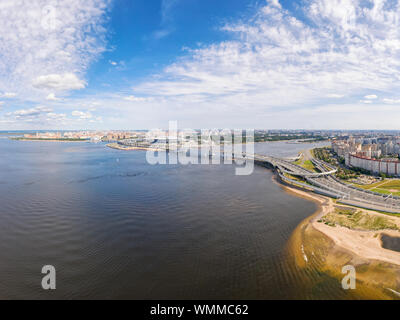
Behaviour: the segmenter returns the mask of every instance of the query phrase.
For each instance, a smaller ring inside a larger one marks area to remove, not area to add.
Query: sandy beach
[[[371,260],[378,260],[395,264],[400,266],[400,252],[393,251],[383,248],[380,238],[380,234],[386,234],[395,237],[400,237],[400,232],[393,230],[364,231],[358,230],[354,230],[340,226],[332,227],[318,222],[319,219],[328,213],[334,211],[334,203],[332,199],[288,187],[284,187],[301,197],[310,199],[318,203],[320,207],[316,214],[313,215],[309,222],[312,227],[329,237],[336,245],[357,255],[363,258]],[[387,217],[387,215],[369,210],[359,209],[359,211],[372,215]],[[388,216],[399,226],[400,226],[400,217]]]
[[[287,248],[297,266],[303,268],[315,268],[336,278],[340,281],[343,277],[341,270],[344,265],[353,265],[357,272],[357,291],[362,299],[400,299],[400,252],[393,251],[383,248],[380,238],[381,233],[400,238],[400,232],[395,230],[381,230],[367,231],[351,229],[337,225],[333,227],[320,222],[321,218],[335,209],[335,204],[333,199],[286,186],[281,187],[290,194],[315,202],[318,206],[316,212],[301,222],[292,235]],[[381,216],[390,219],[400,227],[400,218],[368,210],[356,209],[370,215]]]

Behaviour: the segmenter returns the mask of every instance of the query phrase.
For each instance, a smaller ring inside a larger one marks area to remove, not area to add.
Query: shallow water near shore
[[[288,194],[277,184],[272,181],[273,172],[258,166],[251,176],[236,176],[233,165],[182,165],[152,166],[146,163],[144,151],[122,151],[106,148],[104,144],[13,141],[0,138],[1,159],[0,184],[0,235],[0,298],[69,298],[190,299],[324,299],[357,298],[355,293],[344,292],[339,281],[315,269],[303,269],[296,266],[286,248],[292,232],[300,222],[316,210],[315,203]],[[294,156],[301,150],[312,146],[308,144],[289,144],[280,142],[256,145],[256,152],[280,156]],[[41,268],[47,264],[54,265],[57,271],[57,290],[49,292],[41,289]]]
[[[381,235],[382,246],[383,248],[395,251],[400,252],[400,237],[394,237],[384,234]]]

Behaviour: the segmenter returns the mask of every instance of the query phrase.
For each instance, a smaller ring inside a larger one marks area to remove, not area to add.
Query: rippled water
[[[188,298],[261,299],[341,297],[340,284],[317,273],[311,275],[297,269],[289,263],[284,249],[291,234],[300,221],[315,211],[315,204],[286,194],[272,179],[272,172],[257,166],[252,176],[235,176],[233,165],[150,166],[145,162],[145,153],[140,151],[126,152],[106,148],[103,144],[47,142],[28,142],[0,139],[0,236],[0,298],[94,298],[173,299]],[[279,156],[292,156],[311,145],[278,143],[257,145],[256,151]],[[55,265],[57,272],[57,290],[49,292],[41,289],[41,267],[48,264]],[[307,283],[310,278],[319,280],[311,289]]]

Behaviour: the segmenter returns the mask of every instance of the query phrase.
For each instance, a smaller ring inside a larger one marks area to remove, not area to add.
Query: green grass
[[[304,162],[302,166],[306,169],[312,171],[316,171],[316,169],[314,165],[311,160],[308,160],[304,161]]]
[[[390,194],[392,193],[384,189],[377,188],[373,188],[372,190],[371,188],[371,191],[383,194]]]
[[[387,190],[379,188],[375,188],[370,190],[372,191],[383,194],[389,195],[391,194],[396,196],[400,196],[400,191],[396,192],[394,192]]]
[[[299,165],[301,165],[303,162],[303,157],[300,157],[299,159],[294,162],[294,164]]]
[[[356,186],[363,189],[368,190],[378,187],[381,184],[385,182],[380,181],[375,183],[367,185],[353,184]]]
[[[387,182],[381,186],[380,187],[380,188],[387,189],[398,189],[400,192],[400,180],[396,180],[398,179],[394,180],[384,180]]]
[[[392,194],[398,196],[400,196],[400,179],[395,179],[397,180],[389,180],[379,181],[379,182],[368,185],[363,185],[353,184],[356,186],[363,189],[372,191],[383,194]]]
[[[310,171],[316,172],[317,171],[314,165],[311,160],[304,160],[304,157],[301,157],[301,158],[297,160],[294,162],[295,164],[300,166]]]
[[[307,181],[299,177],[295,176],[285,173],[284,172],[284,176],[292,180],[300,182],[304,184],[306,184],[312,186],[312,184],[311,184]]]
[[[354,210],[348,209],[340,209],[336,208],[335,211],[324,216],[320,221],[330,226],[338,225],[352,229],[365,230],[385,230],[383,229],[399,230],[398,226],[394,223],[392,219],[368,214],[361,211]]]
[[[375,189],[373,188],[388,189],[394,189],[398,188],[400,193],[400,180],[385,180],[383,181],[379,181],[375,183],[367,185],[354,184],[354,185],[363,189],[370,190]]]

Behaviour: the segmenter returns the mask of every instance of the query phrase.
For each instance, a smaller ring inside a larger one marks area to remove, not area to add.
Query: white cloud
[[[111,0],[60,0],[56,1],[42,0],[1,0],[0,7],[0,40],[5,45],[0,45],[0,90],[4,91],[17,92],[22,99],[29,99],[33,97],[42,97],[43,95],[36,91],[49,89],[60,90],[70,90],[83,88],[85,83],[81,79],[93,60],[97,58],[105,49],[105,29],[102,27],[107,7]],[[60,78],[49,82],[49,78],[56,76]]]
[[[373,100],[378,98],[378,96],[373,94],[374,95],[366,95],[364,98],[366,99]]]
[[[372,102],[371,100],[360,100],[360,103],[369,104],[373,103]]]
[[[134,102],[143,102],[149,100],[146,98],[142,97],[138,97],[131,95],[123,98],[125,99],[123,100]]]
[[[400,90],[400,9],[398,1],[310,0],[302,2],[301,12],[286,11],[284,2],[269,0],[266,6],[260,7],[252,17],[225,25],[221,30],[227,34],[227,40],[185,51],[185,55],[133,89],[138,96],[122,96],[111,93],[95,94],[113,112],[109,123],[127,127],[163,126],[171,119],[184,120],[187,125],[193,127],[234,126],[326,128],[349,126],[375,129],[377,125],[396,128],[400,113],[394,104],[400,103],[399,99],[372,99],[368,93],[383,93],[393,98]],[[59,19],[63,26],[44,33],[27,16],[25,9],[33,4],[43,4],[49,1],[0,0],[13,8],[12,13],[0,11],[0,38],[10,42],[10,46],[0,46],[0,76],[0,91],[17,92],[21,96],[38,81],[42,97],[54,92],[85,86],[85,72],[90,64],[104,49],[102,22],[106,1],[96,0],[59,1],[62,5],[73,3],[60,11],[68,19]],[[54,81],[44,81],[43,76],[56,75],[62,78],[66,74],[74,75],[76,81]],[[76,122],[88,116],[86,111],[75,111]],[[92,110],[83,103],[74,105],[78,110]],[[91,41],[83,30],[88,27],[93,31]],[[10,22],[15,20],[17,28],[13,30]],[[170,17],[171,13],[169,3],[165,8]],[[163,25],[160,30],[167,29],[170,25]],[[24,27],[25,18],[29,28]],[[61,34],[61,29],[70,31]],[[326,102],[327,98],[337,99]],[[77,30],[73,32],[68,25]]]
[[[54,93],[51,93],[47,95],[46,100],[53,101],[57,101],[61,100],[59,97],[58,99]]]
[[[99,117],[95,117],[95,118],[88,121],[91,123],[96,123],[103,122],[103,121],[102,117],[98,116]]]
[[[47,113],[46,117],[47,115],[46,121],[66,121],[68,119],[66,114],[64,113],[59,114],[50,112],[51,113]]]
[[[24,129],[28,128],[31,129],[35,128],[40,129],[52,129],[50,128],[59,129],[63,126],[70,127],[74,125],[81,126],[83,120],[79,118],[78,119],[70,118],[69,119],[66,113],[57,113],[51,108],[44,106],[37,106],[31,108],[21,109],[11,112],[6,113],[4,117],[0,117],[0,125],[6,126],[6,128],[12,126],[16,128]]]
[[[47,107],[41,106],[39,106],[34,108],[28,109],[16,110],[18,111],[13,112],[14,115],[23,117],[28,116],[38,115],[42,113],[47,113],[52,111],[52,109]]]
[[[336,0],[311,0],[302,2],[301,20],[285,9],[276,1],[270,1],[251,18],[224,26],[223,30],[232,39],[194,49],[148,81],[134,87],[135,92],[156,97],[164,107],[165,118],[172,118],[174,114],[181,114],[185,119],[192,117],[206,124],[218,120],[229,125],[243,121],[243,114],[252,119],[254,125],[279,124],[272,117],[290,108],[290,114],[301,127],[312,125],[310,118],[297,118],[297,109],[307,105],[310,109],[329,98],[344,98],[344,103],[356,104],[361,102],[351,97],[363,96],[367,92],[382,91],[394,93],[400,91],[400,6],[376,1],[371,4],[366,1]],[[378,98],[371,94],[362,99],[361,104],[369,104]],[[269,118],[268,122],[258,116],[263,114]],[[279,126],[286,127],[286,121],[281,121]],[[323,108],[319,115],[322,119],[324,115]]]
[[[78,111],[74,111],[70,114],[75,117],[80,117],[78,118],[83,120],[85,119],[89,119],[92,118],[92,114],[89,112]]]
[[[34,79],[32,83],[34,87],[41,89],[51,89],[59,91],[74,90],[81,89],[85,87],[86,83],[78,78],[75,74],[71,73],[67,73],[63,74],[53,74],[40,76]]]
[[[271,6],[275,6],[276,7],[281,8],[281,6],[279,2],[279,0],[267,0],[267,1]]]
[[[395,99],[385,98],[381,100],[383,101],[383,102],[387,104],[400,104],[400,99]]]
[[[342,98],[345,96],[341,94],[328,94],[327,97],[330,98],[335,98],[337,99]]]
[[[53,110],[52,109],[45,106],[37,106],[37,107],[26,109],[20,109],[13,112],[6,113],[6,117],[15,120],[30,122],[33,121],[44,121],[48,114],[53,112]]]
[[[5,92],[4,94],[0,95],[1,96],[5,98],[12,98],[16,97],[16,93],[10,92]]]

